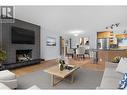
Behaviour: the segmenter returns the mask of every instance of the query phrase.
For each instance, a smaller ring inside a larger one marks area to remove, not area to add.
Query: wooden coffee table
[[[59,69],[59,65],[55,65],[55,66],[50,67],[44,70],[44,72],[46,72],[50,74],[51,76],[51,85],[54,86],[66,78],[69,77],[71,78],[71,83],[75,82],[74,81],[74,72],[78,69],[80,68],[73,65],[71,66],[75,67],[71,70],[66,70],[60,71]]]

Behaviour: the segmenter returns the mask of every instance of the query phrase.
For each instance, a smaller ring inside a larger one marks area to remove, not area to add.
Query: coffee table
[[[71,83],[75,82],[74,81],[74,72],[79,69],[79,67],[72,65],[70,65],[74,67],[73,68],[72,70],[66,70],[66,69],[62,71],[59,70],[59,65],[55,65],[55,66],[50,67],[44,70],[44,72],[46,72],[50,74],[51,76],[51,85],[54,86],[58,84],[60,82],[66,78],[69,77],[71,78]],[[57,79],[57,80],[56,81],[56,79]]]

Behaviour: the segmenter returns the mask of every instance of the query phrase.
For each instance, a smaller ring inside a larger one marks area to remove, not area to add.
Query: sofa
[[[0,90],[13,90],[11,88],[6,85],[2,83],[0,83]],[[25,90],[40,90],[40,88],[38,86],[34,85],[32,86]],[[15,88],[15,90],[16,90],[16,89]]]
[[[0,71],[0,89],[3,90],[9,90],[16,89],[14,90],[18,89],[18,87],[16,75],[8,70],[2,70],[4,71]],[[34,89],[39,90],[40,88],[38,86],[34,85],[27,89],[28,90],[33,90]]]
[[[2,83],[0,83],[0,90],[11,90],[8,86]]]
[[[8,70],[2,70],[4,71],[0,71],[0,83],[2,83],[9,87],[9,88],[13,89],[17,88],[17,80],[16,75]]]
[[[122,78],[123,74],[116,71],[116,69],[118,65],[118,63],[116,63],[106,62],[105,66],[105,70],[103,75],[101,83],[99,87],[96,88],[99,89],[118,89],[119,83],[119,82]]]

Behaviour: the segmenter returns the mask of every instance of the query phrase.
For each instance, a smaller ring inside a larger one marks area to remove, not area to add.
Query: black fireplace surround
[[[40,26],[38,25],[17,19],[16,18],[14,23],[0,23],[0,27],[1,25],[2,27],[0,31],[2,31],[2,49],[6,51],[7,53],[7,57],[6,62],[2,65],[3,69],[12,69],[16,68],[30,65],[35,64],[37,64],[41,62],[40,57]],[[17,27],[28,30],[34,31],[35,36],[34,43],[35,44],[22,44],[12,43],[11,38],[12,40],[12,27]],[[24,59],[26,60],[23,60]]]
[[[16,63],[28,61],[32,60],[32,49],[29,49],[25,50],[16,50]]]
[[[31,60],[22,62],[12,63],[4,63],[2,66],[3,71],[4,70],[9,69],[13,69],[22,67],[31,65],[35,64],[40,63],[41,60],[39,59],[35,59]]]
[[[35,64],[40,63],[41,59],[32,59],[32,49],[27,49],[25,50],[16,50],[16,63],[4,63],[2,66],[1,70],[12,69],[19,68],[25,66],[27,66]]]

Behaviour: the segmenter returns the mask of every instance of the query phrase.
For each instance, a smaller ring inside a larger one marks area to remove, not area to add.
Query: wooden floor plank
[[[22,76],[22,75],[30,73],[35,71],[42,70],[51,66],[58,64],[55,59],[54,60],[44,61],[39,64],[29,66],[15,69],[11,70],[12,72],[16,74],[16,76]],[[69,64],[75,65],[79,66],[84,69],[88,69],[92,70],[103,71],[105,67],[105,64],[104,63],[92,64],[91,60],[87,58],[83,60],[79,60],[71,59],[70,57],[69,62]]]

